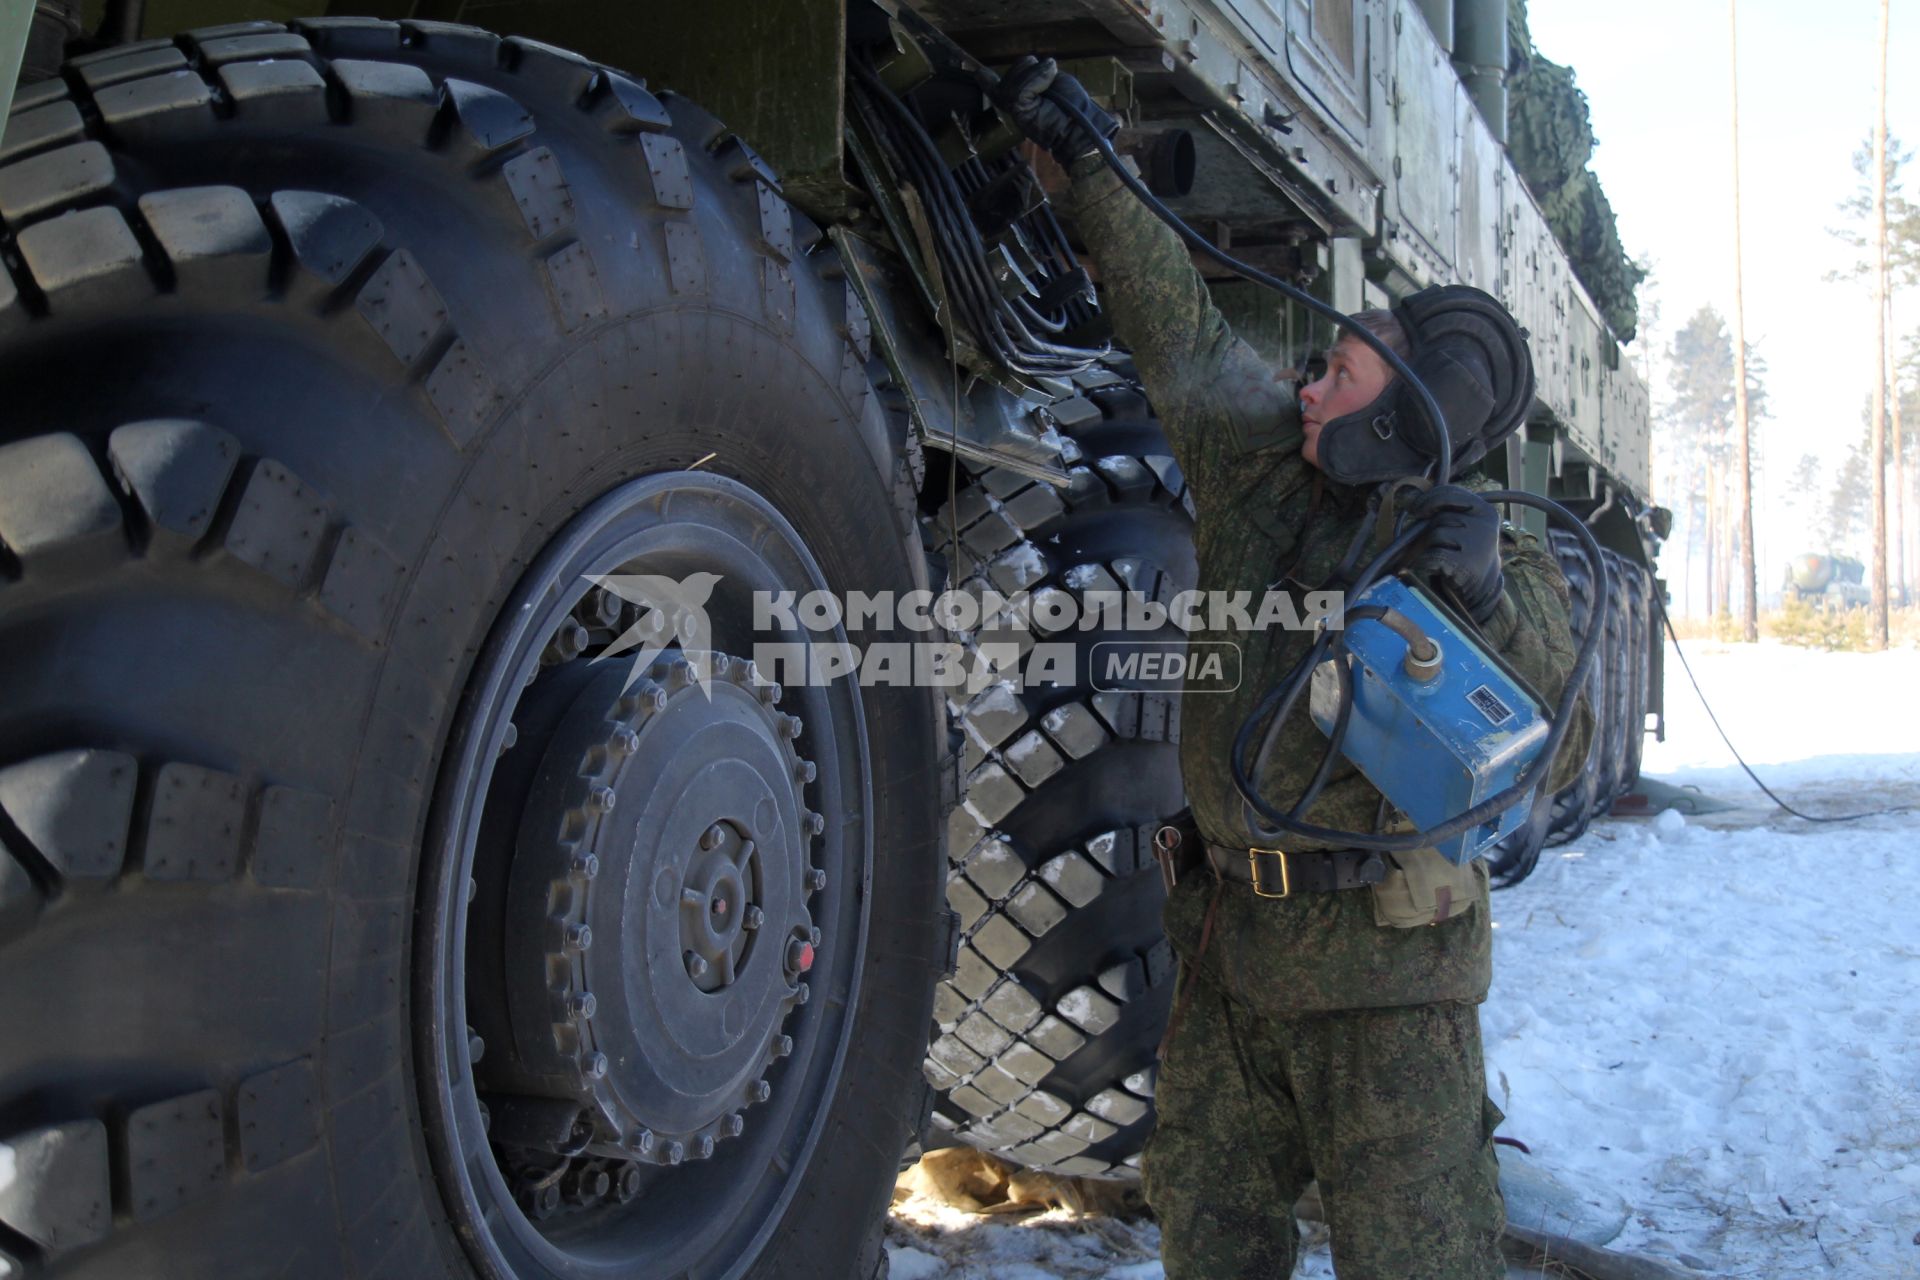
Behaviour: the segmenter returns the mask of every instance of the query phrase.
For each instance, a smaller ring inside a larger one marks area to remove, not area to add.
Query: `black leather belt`
[[[1380,883],[1389,868],[1383,855],[1373,851],[1352,849],[1290,853],[1275,849],[1223,846],[1204,842],[1189,828],[1163,827],[1155,838],[1156,852],[1169,890],[1181,875],[1203,870],[1223,880],[1248,885],[1261,897],[1284,898],[1298,894],[1333,892]]]

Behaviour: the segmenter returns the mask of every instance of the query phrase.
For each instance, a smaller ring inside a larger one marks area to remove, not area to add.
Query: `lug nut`
[[[591,853],[575,855],[571,862],[571,871],[587,880],[593,880],[597,875],[600,868],[599,860],[595,854]]]
[[[549,641],[542,658],[550,664],[568,661],[578,657],[589,644],[589,635],[586,628],[576,619],[569,617],[559,627]]]
[[[774,1043],[774,1053],[776,1058],[787,1058],[791,1053],[794,1046],[793,1038],[789,1035],[781,1034]]]
[[[795,780],[803,784],[809,784],[815,781],[817,774],[817,766],[811,760],[799,760],[794,767]]]
[[[668,700],[668,695],[666,690],[656,685],[648,688],[642,696],[643,705],[650,711],[656,713],[664,709]]]
[[[712,1156],[716,1142],[712,1136],[703,1134],[696,1141],[694,1151],[695,1159],[706,1159]]]
[[[737,664],[737,673],[741,682],[750,686],[757,683],[758,677],[756,664],[750,659],[742,659]]]
[[[732,1113],[724,1119],[722,1123],[725,1134],[729,1137],[739,1137],[744,1129],[744,1116],[739,1113]]]
[[[810,996],[810,986],[804,981],[798,984],[794,996],[796,1007],[803,1006],[808,1003]]]
[[[777,704],[782,696],[782,687],[777,681],[770,681],[757,687],[758,696],[763,703],[770,705]]]
[[[822,941],[822,931],[817,927],[812,927],[809,931],[809,942],[817,949]]]
[[[623,606],[622,601],[612,591],[601,589],[584,596],[579,611],[591,622],[600,626],[611,627],[619,620]]]
[[[517,726],[509,721],[503,732],[497,754],[503,755],[517,744],[518,736]]]
[[[590,948],[592,943],[592,932],[589,926],[583,923],[574,923],[567,926],[565,932],[566,945],[571,949],[579,951],[584,951]]]
[[[765,1078],[755,1082],[749,1089],[749,1095],[755,1103],[764,1103],[769,1099],[771,1092],[771,1085]]]
[[[719,846],[724,838],[724,831],[721,824],[715,823],[704,831],[699,840],[699,847],[703,850],[710,850]]]
[[[471,903],[477,895],[477,882],[474,878],[469,877],[467,883],[466,899],[468,903]]]
[[[544,1219],[551,1216],[559,1208],[561,1196],[559,1187],[553,1183],[536,1189],[530,1188],[522,1193],[523,1208],[535,1219]]]
[[[635,1130],[628,1140],[628,1145],[639,1154],[644,1156],[650,1154],[654,1148],[656,1140],[655,1136],[651,1130],[646,1128],[640,1128]]]
[[[602,1169],[580,1169],[563,1176],[561,1183],[566,1201],[576,1206],[581,1206],[604,1197],[611,1186],[611,1176]]]
[[[723,678],[727,676],[732,661],[729,655],[723,652],[714,651],[709,654],[710,675],[715,678]]]
[[[820,813],[808,811],[803,818],[803,826],[810,836],[820,836],[825,831],[825,819]]]
[[[470,1063],[477,1064],[483,1057],[485,1046],[483,1038],[473,1032],[471,1028],[468,1028],[468,1050]]]
[[[608,1070],[608,1060],[605,1054],[597,1051],[588,1055],[583,1062],[583,1070],[588,1078],[596,1080],[604,1078]]]
[[[809,892],[817,892],[825,888],[827,880],[826,873],[823,869],[809,866],[805,873],[804,882]]]
[[[587,799],[587,808],[592,812],[603,814],[613,811],[616,801],[616,793],[609,787],[597,786],[590,789]]]
[[[746,908],[742,921],[742,927],[749,931],[759,930],[764,921],[764,912],[760,907],[751,905]]]
[[[676,1166],[682,1162],[685,1153],[683,1144],[676,1140],[668,1143],[664,1149],[663,1155],[667,1164]]]
[[[620,1172],[615,1188],[614,1195],[618,1202],[623,1204],[629,1202],[637,1196],[640,1190],[641,1174],[638,1166],[628,1162]]]
[[[800,738],[804,730],[803,721],[797,716],[787,716],[784,720],[783,727],[786,737],[796,740]]]
[[[611,753],[617,756],[628,756],[637,751],[639,744],[639,734],[630,727],[622,726],[611,735],[608,745]]]
[[[586,1018],[593,1018],[597,1010],[597,1000],[593,992],[578,992],[569,997],[567,1004],[568,1012],[575,1017]]]
[[[687,951],[684,957],[686,969],[690,977],[697,980],[702,978],[706,975],[709,966],[705,959],[693,951]]]

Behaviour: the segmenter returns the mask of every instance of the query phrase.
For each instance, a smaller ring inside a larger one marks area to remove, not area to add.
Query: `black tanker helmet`
[[[1409,345],[1408,366],[1429,390],[1446,419],[1456,477],[1524,422],[1535,391],[1535,375],[1525,333],[1496,299],[1469,285],[1441,285],[1417,291],[1392,309]],[[1319,468],[1332,480],[1351,485],[1365,485],[1421,474],[1431,466],[1437,452],[1426,414],[1405,378],[1395,377],[1371,404],[1325,423],[1318,441]]]

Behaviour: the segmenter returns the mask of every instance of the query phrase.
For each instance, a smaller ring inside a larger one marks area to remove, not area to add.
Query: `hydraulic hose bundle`
[[[973,155],[951,168],[916,112],[891,89],[858,49],[849,62],[854,74],[853,104],[899,177],[912,186],[922,206],[937,256],[940,279],[952,307],[953,336],[978,342],[987,356],[1016,375],[1065,378],[1091,367],[1109,347],[1076,345],[1066,336],[1086,325],[1098,313],[1091,286],[1050,206],[1038,198],[1026,209],[1019,185],[1032,182],[1031,172],[1016,154],[987,160]],[[981,236],[979,207],[1000,198],[1014,205],[991,245]]]

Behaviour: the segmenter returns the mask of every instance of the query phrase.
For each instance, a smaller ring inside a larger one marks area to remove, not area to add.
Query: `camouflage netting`
[[[1509,0],[1508,128],[1510,157],[1541,207],[1548,224],[1567,253],[1573,269],[1620,340],[1632,340],[1637,327],[1636,288],[1646,273],[1629,260],[1619,237],[1615,215],[1589,163],[1595,145],[1586,98],[1576,86],[1573,70],[1544,58],[1533,48],[1527,22],[1526,0]]]

